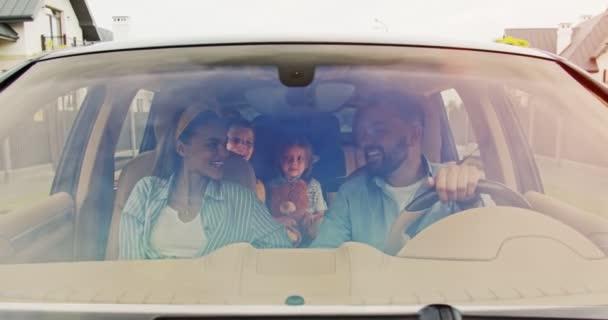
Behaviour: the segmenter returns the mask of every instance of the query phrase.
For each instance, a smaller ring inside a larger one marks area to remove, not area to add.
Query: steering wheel
[[[439,201],[439,196],[435,189],[433,188],[428,191],[421,194],[416,197],[406,206],[404,211],[397,218],[391,228],[385,250],[388,253],[394,255],[401,250],[410,239],[405,231],[410,224],[419,217],[427,209]],[[485,194],[490,195],[499,204],[507,204],[510,206],[526,209],[531,209],[530,203],[518,192],[501,183],[482,179],[478,183],[476,190],[476,195]]]
[[[494,199],[499,200],[498,203],[505,203],[511,206],[527,209],[531,209],[531,206],[524,196],[516,191],[501,183],[493,181],[481,179],[478,183],[476,190],[476,194],[488,194]],[[439,201],[439,196],[435,189],[431,189],[428,191],[421,194],[415,198],[406,206],[405,211],[412,212],[422,211],[430,207]]]

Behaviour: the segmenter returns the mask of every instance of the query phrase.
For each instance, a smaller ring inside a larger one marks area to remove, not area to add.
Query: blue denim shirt
[[[403,209],[398,207],[398,203],[387,188],[387,183],[382,179],[371,176],[365,170],[352,178],[342,185],[331,204],[319,231],[317,238],[312,242],[311,247],[320,248],[332,248],[340,246],[344,242],[353,241],[368,244],[384,252],[389,233],[393,224]],[[415,221],[409,226],[406,232],[409,236],[413,237],[428,226],[445,217],[462,210],[457,204],[452,202],[446,203],[438,202],[429,208]],[[431,164],[424,158],[422,163],[428,176],[433,176],[441,164]],[[424,183],[415,193],[415,197],[431,188]]]

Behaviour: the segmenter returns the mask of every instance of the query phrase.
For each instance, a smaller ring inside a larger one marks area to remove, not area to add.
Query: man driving
[[[358,109],[354,119],[353,127],[358,146],[364,153],[367,164],[348,178],[338,191],[325,217],[318,234],[311,247],[330,248],[337,247],[348,241],[365,243],[387,253],[397,253],[387,249],[387,239],[393,225],[408,203],[418,195],[434,187],[438,193],[440,201],[420,212],[404,212],[407,222],[405,228],[407,237],[413,237],[431,224],[451,214],[469,208],[481,205],[480,197],[474,193],[482,173],[473,166],[450,164],[443,165],[429,163],[422,153],[422,137],[424,125],[424,113],[419,99],[394,92],[382,94],[365,106]]]

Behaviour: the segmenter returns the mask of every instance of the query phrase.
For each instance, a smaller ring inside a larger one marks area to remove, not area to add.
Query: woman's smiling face
[[[228,154],[226,148],[226,128],[222,125],[218,123],[211,123],[198,128],[187,142],[178,141],[177,148],[178,153],[183,157],[183,161],[184,169],[188,172],[197,173],[215,180],[220,180],[223,176],[223,169],[224,161]]]

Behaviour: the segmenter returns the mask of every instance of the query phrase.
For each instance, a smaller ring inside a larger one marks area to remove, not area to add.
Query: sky
[[[264,0],[87,0],[97,25],[112,30],[112,16],[122,15],[131,16],[130,39],[164,38],[215,35],[225,33],[234,34],[291,32],[296,33],[310,32],[319,33],[368,32],[373,31],[420,37],[432,37],[485,42],[500,38],[505,28],[522,27],[553,27],[562,22],[577,22],[582,15],[600,13],[608,8],[608,0],[436,0]]]

